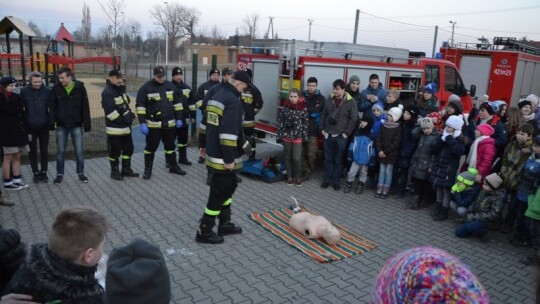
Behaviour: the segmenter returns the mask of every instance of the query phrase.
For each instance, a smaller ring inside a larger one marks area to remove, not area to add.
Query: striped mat
[[[337,245],[331,246],[327,244],[321,239],[309,239],[296,231],[289,226],[289,220],[293,213],[291,209],[280,209],[267,212],[255,212],[248,216],[266,229],[287,243],[316,260],[320,262],[326,262],[338,260],[358,255],[375,248],[377,244],[352,232],[340,225],[332,223],[337,227],[341,234],[341,238]],[[308,212],[304,208],[303,212]],[[317,214],[311,211],[312,214]]]

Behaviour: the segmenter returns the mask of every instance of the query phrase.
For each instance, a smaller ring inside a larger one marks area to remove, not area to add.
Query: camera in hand
[[[328,123],[332,125],[336,125],[338,121],[337,117],[335,116],[329,116],[328,121]]]

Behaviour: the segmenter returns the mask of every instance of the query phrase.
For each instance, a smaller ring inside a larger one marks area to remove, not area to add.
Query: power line
[[[535,6],[520,7],[516,8],[496,9],[491,10],[475,11],[462,12],[452,13],[442,13],[438,14],[420,15],[415,16],[407,15],[390,17],[395,19],[406,18],[421,18],[442,17],[451,16],[451,17],[455,16],[466,15],[478,15],[495,13],[504,12],[524,10],[536,9],[540,8],[540,5],[533,5]]]
[[[540,32],[524,32],[518,31],[520,32],[512,31],[501,31],[486,29],[470,28],[466,27],[462,27],[458,26],[458,28],[463,29],[471,30],[484,31],[494,32],[505,33],[511,33],[526,34],[530,34],[535,35],[540,34]]]

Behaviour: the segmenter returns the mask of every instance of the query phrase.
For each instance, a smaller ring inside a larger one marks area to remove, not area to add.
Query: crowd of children
[[[404,104],[399,100],[400,92],[389,90],[384,101],[372,92],[363,93],[358,90],[359,77],[352,76],[347,87],[349,95],[357,99],[359,115],[355,130],[348,141],[346,174],[345,193],[365,194],[364,188],[375,188],[375,197],[384,199],[395,193],[395,198],[404,198],[407,189],[414,196],[406,199],[406,207],[413,210],[434,203],[431,214],[435,221],[445,221],[454,210],[458,225],[454,233],[459,237],[475,236],[487,240],[489,230],[500,230],[505,233],[513,233],[511,243],[518,246],[532,246],[540,251],[540,225],[536,222],[540,217],[540,196],[538,188],[540,181],[540,146],[538,97],[532,94],[518,102],[518,107],[510,107],[503,101],[489,101],[487,96],[482,97],[468,115],[463,113],[463,106],[458,95],[450,95],[447,108],[439,112],[439,102],[435,96],[438,84],[430,83],[425,86],[419,101],[413,104]],[[301,185],[297,153],[291,153],[290,142],[306,140],[308,129],[307,113],[298,92],[292,89],[280,118],[278,135],[284,143],[288,172],[287,183]],[[288,130],[289,117],[294,117],[294,132]],[[375,88],[371,87],[371,81],[378,79],[373,74],[367,90],[381,89],[380,84]],[[536,262],[536,254],[522,261]]]

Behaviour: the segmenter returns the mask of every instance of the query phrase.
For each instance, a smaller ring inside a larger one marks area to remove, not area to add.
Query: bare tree
[[[169,53],[174,58],[176,58],[174,43],[175,39],[179,37],[186,36],[192,37],[194,33],[194,29],[199,20],[200,12],[196,8],[190,7],[186,7],[178,3],[169,3],[171,4],[156,5],[149,11],[154,21],[154,23],[162,28],[166,34],[169,41],[169,47],[174,51]]]
[[[38,25],[32,21],[29,21],[28,23],[28,27],[33,30],[36,35],[36,37],[43,37],[43,33],[40,29]]]
[[[83,15],[81,23],[81,37],[83,41],[90,41],[91,39],[91,19],[89,6],[85,3],[83,5],[82,13]]]
[[[217,45],[219,44],[218,41],[222,39],[223,39],[223,35],[221,31],[218,27],[217,25],[214,25],[211,30],[212,43],[213,45]]]
[[[113,55],[114,57],[116,54],[116,38],[118,34],[119,26],[122,21],[121,18],[121,14],[125,7],[125,0],[99,0],[97,1],[104,12],[108,19],[108,23],[112,28],[112,35],[113,39],[112,43]]]
[[[249,35],[252,39],[256,38],[257,34],[257,24],[259,19],[259,15],[255,13],[256,14],[251,14],[246,16],[242,21],[244,23],[242,27],[244,31],[244,35],[245,34]]]

